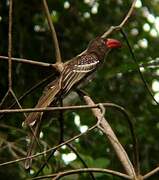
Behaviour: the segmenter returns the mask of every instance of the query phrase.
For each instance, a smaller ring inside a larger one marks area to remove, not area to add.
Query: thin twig
[[[122,28],[128,21],[128,20],[131,16],[135,7],[136,1],[138,0],[133,0],[133,2],[126,16],[120,24],[119,26]]]
[[[53,74],[50,75],[42,80],[38,83],[36,84],[24,93],[22,96],[18,97],[18,100],[19,102],[23,100],[24,98],[35,90],[47,81],[55,75]],[[14,107],[15,103],[16,105],[16,100],[7,108],[10,109],[13,107]],[[0,117],[0,119],[4,117],[5,114],[1,114]],[[3,105],[3,100],[2,103]],[[1,108],[1,103],[0,106]]]
[[[4,96],[0,103],[0,109],[1,107],[5,101],[8,96],[10,92],[9,89]]]
[[[86,132],[82,133],[81,133],[77,135],[72,138],[71,138],[68,140],[67,140],[64,142],[56,146],[45,151],[43,151],[34,155],[18,159],[6,162],[0,164],[0,166],[3,166],[15,163],[26,160],[26,159],[35,158],[39,156],[43,155],[59,148],[62,147],[62,146],[67,144],[84,135],[85,134],[86,134],[91,131],[97,127],[97,124],[93,125],[92,127],[88,128]]]
[[[135,7],[136,1],[138,0],[134,0],[132,3],[130,8],[127,14],[123,20],[120,24],[121,25],[116,26],[112,26],[105,32],[104,33],[104,34],[100,37],[105,38],[115,31],[119,31],[127,22],[128,20],[131,16]]]
[[[8,149],[11,154],[14,158],[19,158],[19,157],[15,151],[13,149],[11,144],[9,143],[7,143]]]
[[[9,2],[9,16],[8,31],[8,90],[1,102],[0,105],[1,106],[4,102],[6,98],[7,98],[9,94],[11,89],[12,89],[12,58],[11,60],[12,54],[12,17],[13,5],[13,1],[11,0]]]
[[[131,177],[125,174],[121,173],[120,172],[108,169],[94,168],[84,168],[82,169],[68,170],[68,171],[56,173],[51,175],[40,176],[32,179],[32,180],[39,179],[44,179],[53,177],[53,180],[56,180],[61,178],[65,176],[71,175],[72,174],[76,174],[90,172],[100,173],[104,173],[113,175],[124,178],[125,179],[132,179]]]
[[[146,89],[151,97],[155,102],[158,106],[159,104],[155,98],[154,97],[153,93],[152,93],[150,88],[145,79],[141,71],[140,72],[140,68],[138,64],[137,59],[131,47],[130,42],[129,42],[127,37],[124,31],[121,29],[120,31],[124,38],[126,42],[132,57],[134,61],[139,74],[142,81],[143,82]]]
[[[62,72],[61,71],[63,68],[63,63],[58,63],[54,64],[41,62],[27,59],[21,58],[12,58],[14,57],[11,58],[13,62],[22,63],[26,64],[30,64],[44,67],[51,68],[52,68],[58,72]],[[4,56],[0,56],[0,60],[8,60],[9,58],[10,57]]]
[[[11,58],[13,62],[22,63],[30,64],[35,65],[46,67],[49,67],[54,66],[52,64],[48,63],[46,63],[38,61],[28,59],[20,58],[15,58],[13,57]],[[7,60],[10,58],[6,56],[0,56],[0,59],[3,60]]]
[[[8,83],[9,83],[8,85],[10,91],[12,88],[12,58],[11,60],[12,54],[12,15],[13,5],[13,1],[11,0],[9,2],[9,25],[8,29],[9,27],[8,32],[8,58],[9,56],[8,63]]]
[[[45,12],[49,27],[50,27],[52,37],[52,41],[55,47],[56,61],[56,63],[62,63],[60,50],[58,41],[55,29],[50,15],[48,6],[46,0],[43,0],[43,4]]]
[[[101,104],[106,107],[118,107],[122,108],[122,107],[113,103],[98,103],[100,104],[89,105],[85,105],[71,106],[59,107],[55,107],[39,108],[34,108],[18,109],[4,109],[0,110],[0,114],[7,113],[16,113],[31,112],[38,112],[53,111],[57,111],[61,110],[59,111],[63,110],[61,111],[70,110],[83,109],[94,108],[98,108],[100,105]]]
[[[128,124],[131,136],[132,137],[133,147],[134,162],[135,170],[135,171],[138,176],[140,173],[140,164],[139,160],[138,145],[137,138],[135,133],[135,129],[133,123],[132,123],[130,115],[128,111],[122,107],[118,105],[114,104],[111,106],[107,106],[107,108],[113,108],[121,112],[122,112],[126,119]]]
[[[13,143],[12,145],[12,149],[13,149],[19,153],[22,153],[20,154],[24,155],[27,153],[25,151],[21,149]]]
[[[18,100],[18,99],[12,89],[10,89],[10,92],[13,97],[15,100],[19,108],[22,109],[22,107]],[[25,119],[27,116],[24,111],[24,115]]]
[[[143,179],[146,179],[150,177],[158,172],[159,172],[159,167],[158,167],[154,169],[148,173],[143,176]]]
[[[2,125],[0,122],[0,127],[2,131],[2,128],[6,128],[12,130],[16,131],[14,132],[19,132],[25,134],[24,130],[20,128],[18,128],[14,126],[10,126],[3,123]]]
[[[70,144],[66,144],[76,155],[79,160],[80,160],[84,167],[88,169],[89,168],[85,161],[83,159],[78,152],[79,151],[75,151],[77,150],[73,147],[74,146]],[[95,180],[95,178],[92,171],[90,171],[89,174],[92,180]]]
[[[23,97],[25,97],[31,93],[46,82],[47,81],[55,75],[53,74],[50,75],[39,82],[27,90],[23,95],[18,98],[18,100],[19,102],[25,98]],[[13,107],[16,103],[16,101],[12,103],[9,107],[9,109]]]
[[[57,149],[53,149],[50,153],[50,154],[45,161],[41,166],[37,172],[34,177],[36,177],[41,173],[39,172],[43,172],[42,171],[47,164],[48,166],[48,163],[50,159],[54,154],[56,150]]]

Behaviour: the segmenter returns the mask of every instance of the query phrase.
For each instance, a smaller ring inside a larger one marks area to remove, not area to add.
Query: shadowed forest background
[[[158,166],[159,156],[159,109],[144,86],[125,41],[120,32],[116,32],[111,37],[118,39],[122,42],[122,48],[111,52],[105,61],[104,65],[96,74],[96,78],[83,88],[96,103],[112,102],[124,107],[131,115],[139,145],[139,151],[140,163],[142,174],[144,174]],[[105,32],[110,26],[119,24],[125,16],[131,4],[131,1],[113,0],[47,0],[52,20],[54,24],[58,38],[63,61],[68,60],[85,50],[89,41]],[[123,28],[126,33],[141,70],[154,95],[155,99],[159,101],[159,1],[155,0],[138,0],[132,15],[128,22]],[[35,0],[30,1],[26,0],[13,0],[13,4],[12,57],[22,58],[49,63],[55,63],[55,52],[52,42],[51,34],[48,25],[43,9],[41,1]],[[105,138],[103,134],[98,131],[94,130],[71,143],[89,167],[108,168],[123,172],[124,171],[112,148]],[[0,163],[23,157],[26,155],[26,138],[27,130],[22,128],[22,122],[26,119],[22,113],[4,115],[0,120]],[[13,62],[13,90],[18,98],[25,92],[43,79],[52,74],[55,75],[41,86],[22,100],[21,104],[23,108],[30,108],[35,106],[40,96],[45,85],[56,77],[55,70],[50,67],[41,67],[36,65]],[[81,132],[85,131],[96,122],[90,111],[91,110],[70,110],[64,112],[64,129],[63,136],[64,140],[72,137]],[[49,174],[69,169],[83,168],[81,161],[78,158],[68,147],[65,146],[56,152],[42,172],[41,175]],[[132,140],[130,136],[129,129],[123,115],[118,111],[111,108],[106,108],[106,117],[132,161]],[[59,118],[59,112],[47,112],[43,117],[45,121],[43,125],[41,142],[46,149],[54,146],[59,143],[60,135],[58,116]],[[37,172],[44,160],[41,156],[33,160],[33,166],[30,172],[24,171],[23,162],[0,167],[0,179],[26,179]],[[0,0],[0,56],[8,56],[8,0]],[[0,59],[0,99],[2,99],[7,91],[8,87],[8,61]],[[77,105],[84,104],[77,95],[72,94],[71,98],[66,98],[66,105]],[[88,173],[82,173],[65,177],[60,179],[74,179],[85,180],[90,179]],[[110,179],[122,179],[108,175],[99,173],[94,175],[97,180]],[[14,101],[10,95],[0,109],[7,108]],[[149,179],[155,179],[159,176],[155,175]]]

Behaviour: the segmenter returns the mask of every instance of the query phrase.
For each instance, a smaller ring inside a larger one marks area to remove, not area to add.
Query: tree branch
[[[123,27],[128,21],[128,20],[132,14],[133,10],[134,10],[135,6],[137,0],[133,0],[132,4],[127,14],[121,23],[117,26],[112,26],[105,32],[104,33],[104,34],[100,37],[105,38],[107,37],[115,31],[118,31],[123,28]]]
[[[22,63],[26,64],[24,63],[29,64],[36,65],[46,67],[51,67],[52,65],[53,64],[41,62],[27,59],[21,58],[17,58],[11,57],[12,61],[14,61],[18,63]],[[0,56],[0,59],[3,60],[7,60],[10,58],[6,56]]]
[[[102,111],[96,108],[94,108],[93,107],[92,112],[99,122],[99,126],[98,127],[105,133],[107,137],[114,149],[118,158],[122,164],[127,173],[132,177],[136,178],[136,175],[132,164],[126,152],[118,140],[111,127],[107,121],[103,116],[101,112]],[[94,106],[95,104],[90,97],[86,96],[84,96],[84,99],[87,104],[91,106]]]
[[[62,63],[60,50],[59,45],[57,38],[56,32],[54,26],[50,15],[48,6],[46,0],[43,0],[43,4],[45,12],[49,27],[50,27],[52,38],[53,43],[55,47],[56,59],[56,63]]]
[[[158,172],[159,172],[159,167],[158,167],[154,169],[148,173],[143,176],[143,179],[146,179],[150,177]]]
[[[38,179],[42,179],[49,178],[53,177],[53,180],[56,180],[65,176],[67,176],[73,174],[82,173],[91,172],[100,173],[104,173],[113,175],[124,178],[125,179],[131,179],[131,177],[125,174],[121,173],[120,172],[108,169],[94,168],[84,168],[82,169],[70,170],[63,172],[61,172],[49,175],[41,176],[34,178],[31,179],[33,180]]]
[[[63,110],[61,111],[70,110],[82,109],[95,108],[99,108],[101,104],[106,107],[118,107],[122,108],[122,107],[113,103],[97,103],[99,104],[89,105],[85,105],[71,106],[59,107],[55,107],[39,108],[33,108],[17,109],[4,109],[0,110],[0,114],[7,113],[16,113],[31,112],[38,112],[53,111],[57,111],[61,110],[59,111]]]
[[[9,2],[9,20],[8,35],[8,58],[9,56],[8,63],[8,82],[9,84],[8,83],[9,90],[12,89],[12,58],[11,60],[12,54],[12,17],[13,5],[13,1],[11,0]]]

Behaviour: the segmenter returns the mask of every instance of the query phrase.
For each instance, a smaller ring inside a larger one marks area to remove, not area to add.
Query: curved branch
[[[137,59],[133,51],[126,35],[124,31],[121,29],[121,31],[120,29],[121,33],[123,36],[126,42],[129,49],[131,55],[134,61],[139,74],[142,81],[143,82],[146,89],[151,97],[158,106],[159,104],[155,98],[154,97],[153,93],[152,93],[150,88],[145,79],[141,71],[140,70],[140,66],[138,64]]]
[[[124,178],[125,179],[132,179],[131,177],[125,174],[121,173],[120,172],[108,169],[94,168],[82,168],[84,169],[69,170],[64,172],[60,172],[55,174],[49,175],[41,176],[34,178],[33,179],[33,180],[38,179],[40,179],[51,178],[52,176],[53,180],[61,179],[59,178],[61,178],[65,176],[67,176],[73,174],[82,173],[91,172],[100,173],[104,173],[113,175]]]
[[[103,116],[103,115],[99,109],[95,108],[94,108],[90,110],[92,110],[92,112],[99,122],[98,121],[98,126],[106,135],[116,153],[117,156],[123,166],[125,170],[128,174],[129,175],[135,178],[136,178],[136,175],[132,164],[126,152],[118,140],[111,127],[107,121]],[[88,105],[95,105],[95,104],[89,96],[85,96],[83,97],[85,101]]]
[[[133,0],[132,4],[127,14],[121,23],[117,26],[112,26],[105,32],[104,33],[104,34],[100,37],[105,38],[111,34],[115,31],[118,31],[123,28],[124,24],[125,25],[132,14],[133,10],[134,10],[135,6],[137,0]]]

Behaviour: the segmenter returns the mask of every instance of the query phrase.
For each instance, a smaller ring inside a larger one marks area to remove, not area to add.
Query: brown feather
[[[38,139],[40,131],[41,117],[42,119],[43,112],[33,112],[29,114],[25,121],[25,122],[30,129],[31,132],[29,133],[28,137],[30,142],[29,142],[27,146],[28,146],[27,153],[27,157],[32,156],[34,153],[34,151],[38,142]],[[39,100],[36,106],[36,108],[41,108],[49,106],[52,102],[54,98],[58,93],[60,91],[60,87],[59,82],[60,81],[56,80],[52,82],[44,89],[44,90],[43,94]],[[30,158],[25,161],[25,169],[29,169],[31,166],[32,162],[32,158]]]

